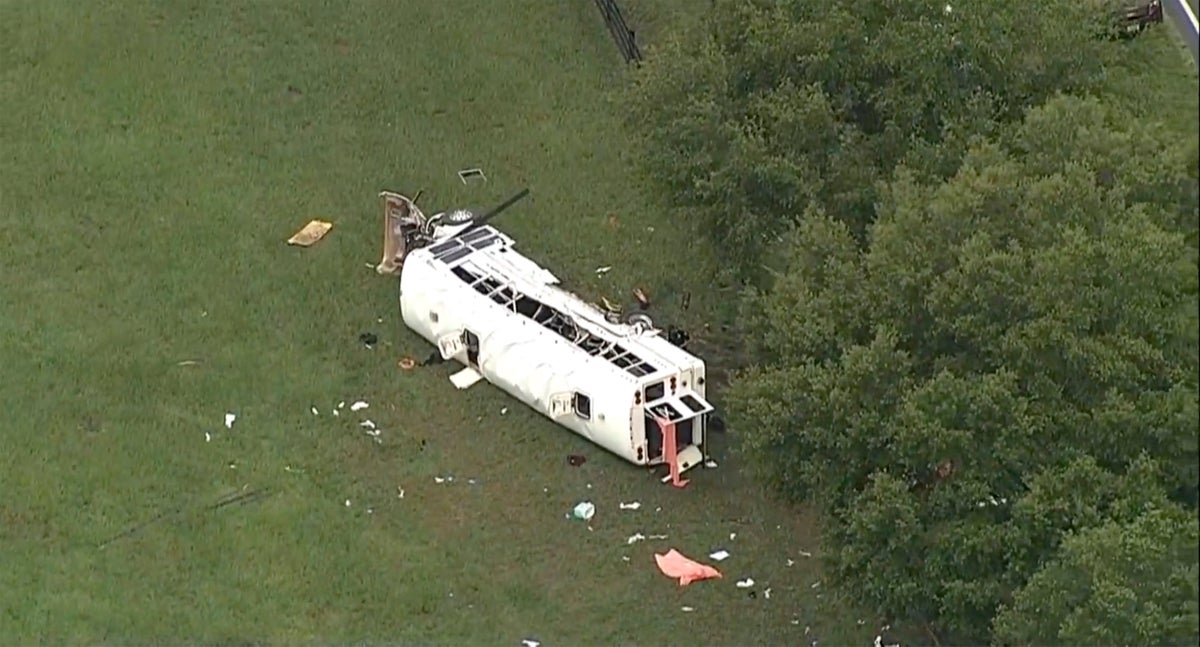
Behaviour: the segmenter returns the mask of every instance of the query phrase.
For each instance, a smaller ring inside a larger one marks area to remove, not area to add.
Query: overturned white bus
[[[675,476],[705,461],[706,423],[713,408],[705,399],[705,362],[667,340],[645,315],[637,314],[614,324],[601,310],[559,287],[557,277],[514,249],[513,240],[485,222],[527,194],[527,189],[482,217],[462,211],[425,216],[409,197],[383,191],[384,255],[376,269],[380,274],[400,275],[400,307],[406,325],[439,349],[442,358],[453,360],[554,421],[638,466],[668,465]]]

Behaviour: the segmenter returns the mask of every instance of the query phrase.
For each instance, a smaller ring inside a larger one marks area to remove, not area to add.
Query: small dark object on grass
[[[568,463],[574,467],[578,467],[585,463],[587,459],[585,456],[577,454],[568,455]]]
[[[724,433],[726,429],[724,418],[714,413],[709,415],[708,424],[708,430],[717,433]]]
[[[378,343],[378,337],[373,333],[369,332],[365,332],[359,335],[359,341],[368,347],[372,347]]]
[[[756,599],[757,595],[756,591],[750,591],[747,596],[751,599]]]
[[[438,351],[433,351],[427,358],[420,363],[420,366],[427,366],[431,365],[440,364],[446,361],[440,354]]]
[[[685,331],[672,326],[667,329],[667,340],[672,344],[681,348],[685,348],[690,339],[690,335]]]

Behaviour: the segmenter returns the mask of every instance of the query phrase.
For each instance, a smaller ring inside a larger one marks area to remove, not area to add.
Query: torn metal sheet
[[[467,367],[450,376],[450,380],[456,388],[462,390],[466,389],[482,380],[483,376],[472,368]]]

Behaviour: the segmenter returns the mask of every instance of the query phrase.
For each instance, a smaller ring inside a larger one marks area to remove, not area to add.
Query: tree
[[[758,365],[740,374],[726,397],[730,426],[743,432],[742,448],[765,481],[788,497],[820,503],[828,514],[827,537],[834,578],[888,619],[916,621],[963,642],[987,640],[997,610],[1057,552],[1065,536],[1114,520],[1128,524],[1150,507],[1194,506],[1200,475],[1197,468],[1200,330],[1195,253],[1179,223],[1181,195],[1161,192],[1187,171],[1172,151],[1140,136],[1140,127],[1090,100],[1060,96],[1027,113],[1022,122],[970,147],[957,174],[943,182],[903,167],[880,191],[879,219],[866,230],[866,249],[859,249],[849,225],[814,209],[782,237],[791,251],[767,287],[746,291],[741,319]]]
[[[699,26],[665,42],[647,61],[631,91],[628,113],[644,144],[640,152],[644,168],[667,190],[671,201],[704,219],[731,263],[747,278],[757,273],[757,258],[800,216],[813,207],[846,224],[859,239],[875,216],[875,181],[887,179],[901,161],[922,174],[943,177],[953,173],[973,136],[1019,119],[1025,109],[1060,91],[1086,92],[1100,81],[1113,45],[1094,38],[1096,12],[1072,0],[1042,0],[1036,10],[1005,0],[983,0],[954,8],[943,0],[893,0],[870,3],[818,0],[717,0]]]
[[[1027,581],[996,619],[996,641],[1008,645],[1045,644],[1050,641],[1073,645],[1195,645],[1200,634],[1200,560],[1196,549],[1200,538],[1200,523],[1195,515],[1171,508],[1150,510],[1129,523],[1113,521],[1067,536],[1057,557]]]

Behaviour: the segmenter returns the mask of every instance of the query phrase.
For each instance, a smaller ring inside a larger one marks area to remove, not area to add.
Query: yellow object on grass
[[[333,227],[332,223],[320,220],[312,220],[287,240],[288,244],[297,246],[308,247],[314,244],[323,238]]]

